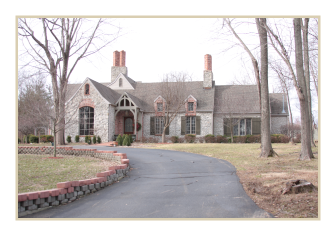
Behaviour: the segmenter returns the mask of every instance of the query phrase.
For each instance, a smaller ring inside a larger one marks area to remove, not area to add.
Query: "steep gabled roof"
[[[90,81],[99,93],[105,100],[111,104],[114,104],[117,100],[119,97],[119,95],[105,85],[110,84],[108,83],[100,83],[96,81],[89,78],[87,78],[83,83],[79,84],[68,84],[67,89],[66,98],[66,102],[74,96],[79,90],[81,86],[87,82],[85,81]]]

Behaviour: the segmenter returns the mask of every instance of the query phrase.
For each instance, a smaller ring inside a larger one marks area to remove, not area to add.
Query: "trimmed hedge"
[[[68,135],[67,138],[67,142],[69,143],[73,142],[71,140],[71,136]]]
[[[196,138],[196,135],[191,134],[187,134],[186,136],[185,134],[185,139],[187,143],[194,143]]]
[[[79,137],[80,139],[79,135],[76,135],[75,138],[75,142],[78,143],[79,141]]]
[[[174,136],[170,137],[171,142],[174,143],[178,143],[178,141],[179,137],[177,136]]]
[[[30,135],[29,138],[29,142],[32,143],[38,143],[39,141],[39,137],[34,135]]]
[[[97,138],[97,142],[100,144],[101,143],[101,139],[99,135]]]
[[[206,135],[204,138],[206,143],[214,143],[215,141],[216,140],[214,135],[210,134]]]

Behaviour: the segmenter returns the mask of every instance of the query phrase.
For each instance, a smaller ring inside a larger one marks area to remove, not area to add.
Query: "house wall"
[[[289,124],[288,123],[288,118],[287,116],[277,117],[272,117],[271,115],[271,134],[280,134],[281,129],[280,131],[281,126]]]
[[[198,112],[196,112],[196,116],[200,116],[201,118],[201,134],[196,136],[204,136],[208,134],[212,134],[212,113],[208,112],[204,113]],[[174,119],[171,124],[169,128],[169,133],[170,134],[165,137],[177,136],[181,136],[181,117],[186,115],[184,114],[186,113],[179,113]],[[153,113],[144,113],[144,117],[143,132],[144,137],[154,137],[154,135],[150,135],[150,117],[155,116],[155,115],[154,111]]]
[[[90,85],[90,95],[84,95],[84,84],[70,101],[66,105],[66,122],[70,120],[72,121],[66,126],[65,133],[65,138],[69,135],[71,136],[73,143],[75,140],[75,136],[79,134],[79,107],[81,104],[84,105],[86,104],[94,107],[94,128],[95,126],[94,134],[101,137],[102,142],[107,142],[109,130],[112,130],[112,128],[109,129],[109,119],[111,122],[111,116],[113,113],[108,103],[98,92],[90,81],[86,82]],[[84,142],[86,136],[80,136],[80,142]]]

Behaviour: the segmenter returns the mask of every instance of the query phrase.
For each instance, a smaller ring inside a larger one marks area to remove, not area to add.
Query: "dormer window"
[[[188,111],[193,111],[194,105],[194,103],[192,102],[188,102]]]
[[[85,95],[89,95],[90,93],[90,86],[91,85],[87,84],[85,86]]]
[[[119,87],[122,87],[122,82],[123,82],[121,77],[119,80]]]
[[[163,111],[163,103],[157,103],[157,111],[159,112]]]

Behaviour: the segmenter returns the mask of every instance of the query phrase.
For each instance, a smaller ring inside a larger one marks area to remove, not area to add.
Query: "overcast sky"
[[[204,67],[204,55],[208,54],[212,55],[214,78],[217,84],[227,84],[234,76],[238,71],[234,69],[240,66],[239,61],[232,61],[232,55],[222,53],[223,49],[226,46],[218,40],[213,40],[216,34],[214,33],[220,24],[217,18],[121,18],[117,18],[114,23],[118,23],[122,29],[121,36],[107,48],[102,51],[101,55],[96,55],[95,59],[89,58],[91,60],[81,61],[71,78],[71,82],[81,82],[87,77],[100,82],[109,82],[111,79],[111,69],[113,58],[113,50],[126,51],[126,65],[128,69],[128,76],[136,81],[149,82],[159,82],[164,74],[173,71],[183,71],[192,75],[194,80],[202,80]]]

